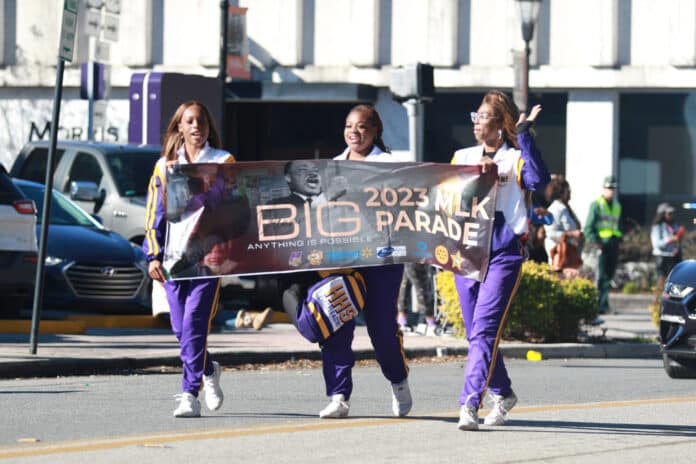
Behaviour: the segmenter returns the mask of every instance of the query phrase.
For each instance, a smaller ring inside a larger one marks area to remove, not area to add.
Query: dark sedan
[[[696,378],[696,260],[685,260],[675,266],[672,270],[667,279],[661,300],[660,317],[660,335],[664,366],[668,375],[673,378]]]
[[[50,308],[108,313],[149,313],[150,298],[146,259],[142,250],[119,235],[106,229],[95,219],[66,197],[54,190],[51,204],[46,259],[43,307]],[[40,232],[43,207],[44,185],[29,181],[14,179],[14,184],[36,203],[38,210],[37,238]]]

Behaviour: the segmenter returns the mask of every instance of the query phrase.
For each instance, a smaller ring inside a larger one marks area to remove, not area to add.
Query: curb
[[[35,360],[29,358],[0,364],[0,378],[7,379],[11,378],[56,377],[104,374],[122,374],[155,367],[180,367],[181,362],[178,356],[133,357],[108,358],[46,358]],[[528,351],[533,350],[541,353],[543,359],[588,358],[600,359],[615,358],[629,358],[656,359],[660,358],[659,345],[650,343],[618,343],[578,344],[569,343],[544,345],[522,344],[500,345],[500,351],[505,357],[515,359],[526,359]],[[321,360],[321,353],[317,350],[287,352],[256,352],[250,351],[214,353],[216,360],[227,366],[238,366],[248,364],[264,364],[277,363],[300,359]],[[468,352],[468,346],[452,347],[443,345],[437,347],[405,349],[408,359],[428,357],[455,356],[465,356]],[[361,349],[354,352],[356,360],[375,360],[373,349]]]

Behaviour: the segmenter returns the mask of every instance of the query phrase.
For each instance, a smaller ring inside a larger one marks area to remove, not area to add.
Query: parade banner
[[[369,266],[410,262],[427,263],[478,280],[484,279],[488,263],[497,189],[497,175],[494,170],[482,175],[479,167],[428,163],[383,163],[325,160],[295,160],[220,164],[198,164],[176,165],[168,168],[166,206],[169,225],[165,249],[164,266],[171,279],[229,275],[246,275]]]

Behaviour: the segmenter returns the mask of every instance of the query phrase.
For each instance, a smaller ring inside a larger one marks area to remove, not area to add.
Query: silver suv
[[[146,190],[156,162],[160,155],[160,146],[142,146],[84,142],[59,141],[55,155],[54,188],[69,197],[86,211],[98,216],[105,227],[140,245],[144,235],[144,226]],[[28,142],[19,153],[10,171],[12,176],[41,183],[45,182],[46,163],[49,145],[47,141]]]
[[[13,184],[4,167],[0,164],[0,225],[0,287],[0,292],[2,300],[0,317],[13,317],[17,315],[22,306],[27,300],[34,286],[37,259],[36,216],[36,207],[33,201],[29,199]]]

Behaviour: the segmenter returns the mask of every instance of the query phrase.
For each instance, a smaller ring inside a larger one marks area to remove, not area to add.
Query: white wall
[[[30,91],[18,91],[11,95],[4,91],[0,97],[0,162],[9,170],[21,147],[27,142],[33,140],[50,140],[49,125],[52,117],[53,101],[48,91],[38,98]],[[78,99],[74,95],[62,102],[59,126],[58,138],[62,140],[87,140],[87,101]],[[128,137],[129,100],[111,100],[108,105],[106,116],[107,121],[104,128],[95,128],[95,140],[100,141],[127,143]]]
[[[217,67],[219,60],[220,14],[219,3],[208,0],[167,0],[164,4],[164,29],[163,52],[163,65],[181,66],[200,65]]]
[[[550,29],[550,64],[557,66],[597,66],[604,67],[617,65],[618,57],[618,32],[619,28],[618,5],[618,0],[565,0],[551,2],[550,7],[551,24]]]
[[[672,7],[667,11],[670,11],[669,21],[669,33],[670,43],[668,48],[670,56],[670,64],[677,66],[696,66],[696,3],[692,0],[673,0]]]
[[[435,66],[455,66],[457,57],[458,17],[458,2],[454,0],[392,0],[392,64],[397,65],[411,64],[417,62],[429,63]]]
[[[248,7],[247,16],[247,27],[249,35],[251,52],[259,63],[266,67],[274,66],[278,64],[284,66],[298,66],[303,64],[302,50],[303,6],[302,0],[240,0],[239,5],[243,7]],[[216,5],[218,2],[209,2]]]
[[[566,161],[566,177],[571,186],[572,192],[571,204],[578,217],[583,224],[588,213],[590,204],[601,192],[603,179],[609,175],[618,175],[618,128],[619,94],[614,91],[585,91],[570,91],[568,98],[567,110]]]
[[[379,0],[334,0],[330,2],[323,1],[315,2],[314,35],[314,54],[313,65],[318,66],[374,66],[378,64],[379,22]]]
[[[471,22],[468,31],[462,31],[470,34],[470,66],[511,66],[513,61],[512,54],[513,44],[518,44],[518,49],[522,49],[521,26],[517,19],[515,2],[504,0],[471,0]]]
[[[112,46],[113,63],[122,63],[126,66],[144,67],[152,64],[152,38],[153,34],[150,28],[152,21],[152,1],[132,0],[121,0],[122,10],[120,16],[120,34],[121,40]],[[139,44],[137,47],[132,44]]]
[[[668,65],[670,61],[671,30],[672,26],[670,19],[670,9],[665,7],[665,3],[648,0],[632,0],[631,7],[631,65],[639,66],[644,65]]]

